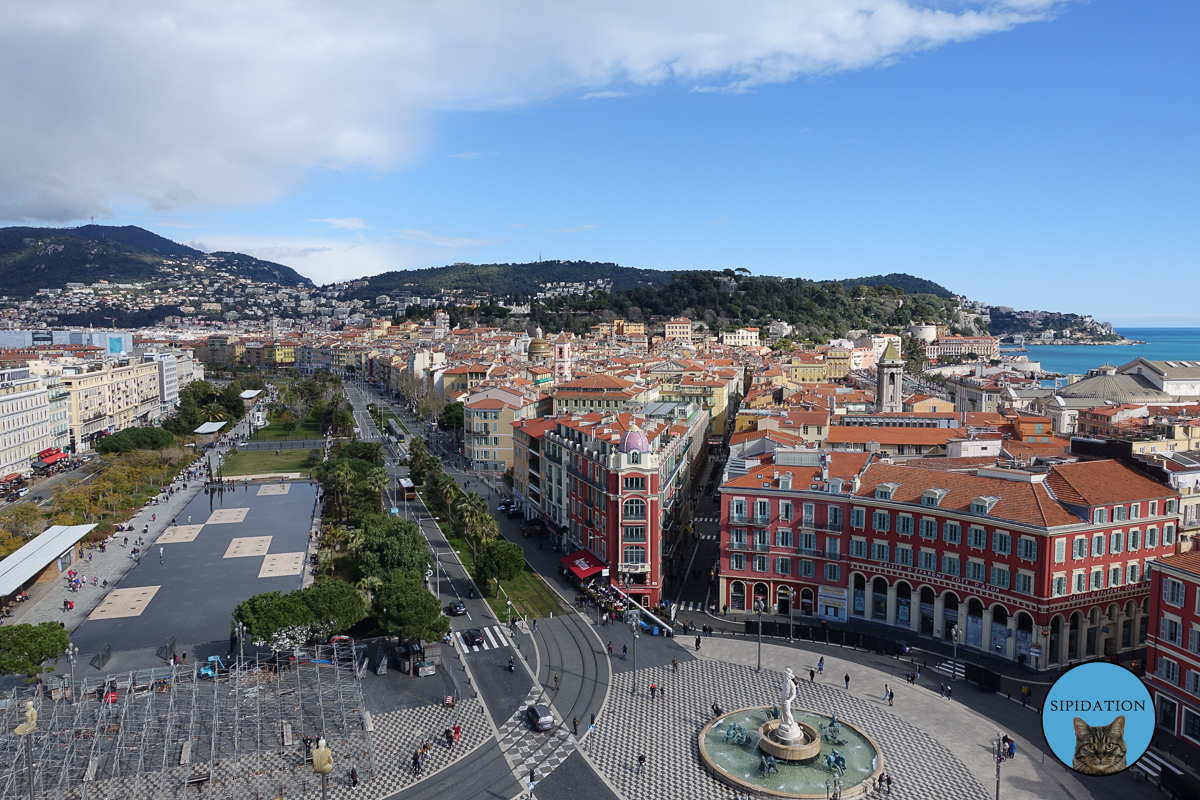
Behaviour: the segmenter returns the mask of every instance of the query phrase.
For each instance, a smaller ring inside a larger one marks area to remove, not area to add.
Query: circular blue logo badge
[[[1136,675],[1122,666],[1106,662],[1092,662],[1073,667],[1060,676],[1051,687],[1045,699],[1041,715],[1044,736],[1051,751],[1062,763],[1081,775],[1096,776],[1115,775],[1137,762],[1149,747],[1155,724],[1155,710],[1149,690]]]

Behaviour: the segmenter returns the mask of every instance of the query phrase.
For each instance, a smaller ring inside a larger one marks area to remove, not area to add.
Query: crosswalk
[[[703,601],[680,601],[678,605],[678,611],[681,612],[695,611],[699,612],[704,610]]]
[[[936,665],[935,668],[940,673],[960,679],[965,678],[965,666],[961,663],[949,661],[945,661]]]
[[[462,631],[455,633],[458,643],[463,652],[478,652],[508,646],[508,642],[499,626],[490,626],[479,629],[483,635],[483,645],[468,646]]]
[[[1150,780],[1157,783],[1161,781],[1161,777],[1164,772],[1170,772],[1182,776],[1182,771],[1152,751],[1147,751],[1136,764],[1138,768],[1142,769]]]
[[[698,523],[715,523],[720,521],[719,517],[698,517],[694,518],[693,522]]]

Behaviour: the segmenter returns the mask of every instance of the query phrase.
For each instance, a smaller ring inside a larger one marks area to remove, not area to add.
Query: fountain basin
[[[804,735],[793,744],[784,743],[775,739],[772,735],[781,724],[780,720],[772,719],[760,727],[760,738],[757,745],[767,754],[779,759],[790,761],[809,761],[818,757],[822,750],[821,733],[813,726],[801,722],[797,722]]]
[[[844,756],[846,763],[845,773],[837,777],[842,783],[842,799],[866,795],[873,781],[884,768],[884,758],[880,749],[872,739],[852,724],[839,720],[845,745],[821,739],[820,728],[832,722],[831,715],[793,708],[793,716],[804,731],[806,742],[811,733],[815,753],[806,760],[785,760],[787,756],[776,755],[767,749],[773,742],[763,733],[774,729],[769,723],[779,724],[766,707],[750,707],[728,712],[704,726],[699,735],[698,742],[702,763],[712,777],[740,791],[747,791],[758,795],[803,800],[819,800],[827,798],[826,781],[835,782],[835,776],[825,764],[825,759],[835,748]],[[747,741],[742,744],[723,741],[730,724],[736,724],[747,730]],[[764,757],[770,755],[778,761],[778,771],[760,771]]]

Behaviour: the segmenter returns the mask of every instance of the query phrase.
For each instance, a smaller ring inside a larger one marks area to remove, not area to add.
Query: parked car
[[[461,616],[466,614],[465,603],[461,600],[456,600],[450,603],[448,614],[451,616]]]
[[[513,519],[522,517],[523,513],[520,508],[515,505],[517,504],[512,504],[508,507],[506,515],[508,519]]]
[[[910,655],[913,649],[903,640],[897,640],[894,644],[894,655]]]
[[[521,526],[522,536],[529,537],[543,536],[547,530],[545,522],[539,519],[533,519]]]
[[[533,729],[537,731],[547,731],[553,728],[554,724],[554,718],[548,706],[540,704],[536,704],[526,708],[526,717],[528,722]]]

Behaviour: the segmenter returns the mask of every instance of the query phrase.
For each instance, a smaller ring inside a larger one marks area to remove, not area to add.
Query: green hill
[[[487,264],[479,265],[462,263],[425,269],[387,272],[356,281],[349,293],[350,298],[369,299],[381,294],[435,296],[446,290],[479,290],[500,297],[511,295],[533,295],[542,290],[543,284],[555,282],[593,282],[603,279],[611,280],[613,291],[642,287],[654,288],[666,285],[678,273],[626,267],[607,262],[569,261],[543,261],[520,264]]]
[[[32,296],[39,288],[60,288],[71,282],[90,284],[96,281],[138,281],[171,280],[202,267],[206,273],[221,270],[254,280],[297,286],[312,283],[289,267],[235,253],[204,253],[135,226],[110,226],[88,225],[75,228],[49,228],[15,227],[0,228],[0,286],[5,294],[24,297]]]

